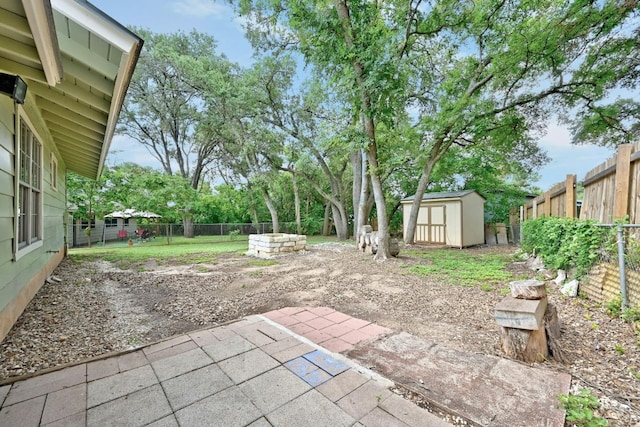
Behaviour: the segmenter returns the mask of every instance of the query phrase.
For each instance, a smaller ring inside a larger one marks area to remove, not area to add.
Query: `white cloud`
[[[228,15],[229,10],[227,7],[216,3],[212,0],[181,0],[172,2],[171,5],[172,10],[178,14],[197,17],[218,16]]]

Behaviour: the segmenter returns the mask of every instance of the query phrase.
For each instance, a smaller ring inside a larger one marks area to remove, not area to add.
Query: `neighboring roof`
[[[27,97],[39,109],[49,133],[67,168],[89,178],[99,178],[113,136],[121,107],[144,41],[85,0],[7,0],[0,3],[0,71],[20,75],[28,85]]]
[[[487,200],[475,190],[461,190],[463,191],[445,192],[439,192],[425,193],[422,198],[422,200],[431,200],[454,199],[459,199],[464,197],[474,192],[485,200]],[[415,196],[411,196],[401,200],[401,202],[412,202]]]

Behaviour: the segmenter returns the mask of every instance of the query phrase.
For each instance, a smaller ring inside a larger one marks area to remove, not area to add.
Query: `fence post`
[[[617,227],[618,251],[619,264],[620,282],[620,288],[622,299],[622,309],[628,309],[628,303],[626,283],[625,257],[623,227],[620,223]]]
[[[614,219],[623,218],[628,214],[630,178],[631,155],[633,148],[633,144],[625,144],[618,146],[618,150],[616,164],[615,187],[614,204]]]
[[[544,195],[545,199],[543,208],[544,216],[548,218],[549,217],[551,217],[552,210],[551,207],[551,195],[550,191],[546,191]]]
[[[566,201],[565,210],[567,218],[575,218],[577,213],[576,198],[576,175],[568,174],[566,178],[565,186],[566,196]]]

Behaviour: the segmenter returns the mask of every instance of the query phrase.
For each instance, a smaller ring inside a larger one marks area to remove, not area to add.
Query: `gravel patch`
[[[353,316],[372,321],[397,331],[403,331],[457,350],[501,356],[498,328],[493,319],[493,307],[503,298],[499,292],[506,284],[495,285],[491,290],[445,284],[433,278],[409,274],[407,267],[423,262],[420,258],[403,255],[383,262],[376,262],[350,245],[331,243],[311,246],[308,251],[276,259],[273,265],[256,265],[251,258],[231,254],[218,256],[214,263],[193,265],[159,265],[154,260],[122,270],[105,261],[74,263],[72,258],[65,259],[53,274],[61,281],[46,283],[33,300],[0,346],[0,379],[6,379],[112,352],[137,347],[172,335],[287,306],[328,306]],[[546,368],[567,372],[573,376],[572,388],[591,387],[602,405],[597,415],[607,417],[611,426],[633,426],[640,423],[640,349],[637,337],[630,325],[618,319],[611,319],[600,305],[588,300],[564,297],[553,288],[548,299],[558,308],[562,334],[560,344],[569,362],[564,364],[551,360],[542,364]],[[467,249],[479,253],[513,253],[517,248],[505,246]],[[508,268],[517,276],[527,273],[535,275],[524,262],[513,262]]]

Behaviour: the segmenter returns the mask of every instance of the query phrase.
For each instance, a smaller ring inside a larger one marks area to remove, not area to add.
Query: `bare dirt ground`
[[[423,258],[404,255],[380,263],[356,250],[355,245],[328,243],[309,247],[307,251],[279,258],[270,265],[242,255],[224,254],[204,264],[188,265],[150,261],[126,269],[103,261],[78,263],[66,258],[54,274],[60,281],[45,284],[0,346],[0,380],[30,373],[114,351],[135,347],[176,334],[287,306],[326,306],[398,331],[404,331],[454,349],[503,357],[499,344],[499,329],[493,319],[493,307],[504,297],[499,293],[508,283],[494,284],[491,290],[447,284],[433,278],[411,275],[406,267],[426,262]],[[589,387],[603,404],[596,414],[607,418],[611,426],[640,426],[640,343],[630,324],[610,317],[598,303],[584,299],[563,297],[550,281],[549,301],[557,307],[562,327],[561,346],[569,362],[563,364],[550,360],[542,364],[546,368],[570,373],[573,377],[572,388]],[[515,259],[507,268],[516,276],[540,274]],[[515,253],[517,248],[509,246],[464,249],[474,253]]]

